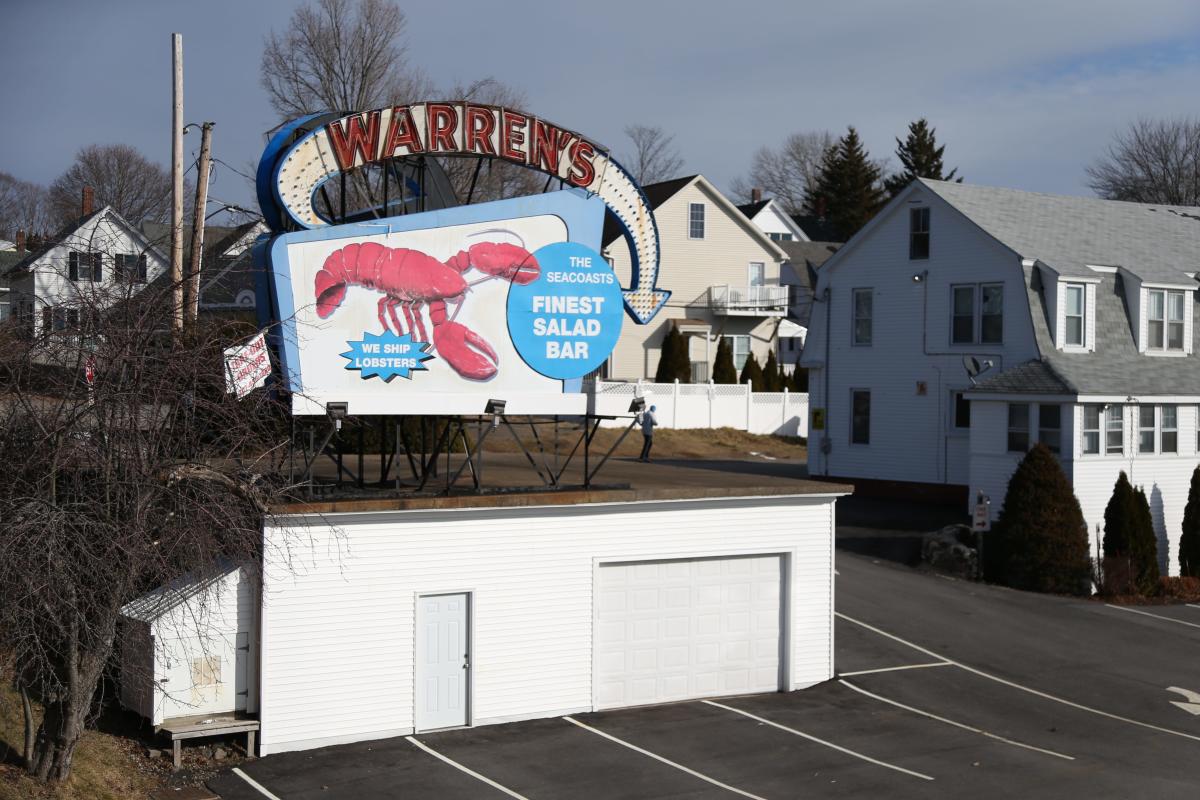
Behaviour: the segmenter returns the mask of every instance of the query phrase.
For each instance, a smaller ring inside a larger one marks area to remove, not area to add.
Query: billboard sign
[[[584,414],[589,408],[579,380],[604,362],[618,341],[625,314],[620,286],[610,265],[598,254],[604,215],[604,202],[577,189],[286,234],[276,237],[269,247],[269,279],[280,323],[279,350],[284,383],[292,393],[294,414],[324,414],[327,402],[346,402],[350,414],[482,414],[489,399],[505,400],[508,414]]]
[[[625,310],[637,324],[648,324],[671,294],[656,287],[659,267],[659,236],[654,217],[637,181],[601,146],[578,133],[516,109],[459,101],[417,103],[355,113],[332,119],[318,115],[295,121],[281,128],[268,146],[258,173],[258,192],[265,218],[279,229],[285,219],[302,228],[315,229],[331,224],[319,215],[313,198],[323,184],[335,176],[369,165],[409,156],[462,157],[502,160],[535,170],[599,197],[618,221],[634,258],[629,287],[620,290]],[[307,124],[312,130],[292,141]]]

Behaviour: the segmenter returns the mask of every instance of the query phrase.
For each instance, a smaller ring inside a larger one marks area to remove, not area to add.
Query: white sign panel
[[[265,338],[261,332],[244,345],[228,348],[224,351],[225,357],[227,392],[236,394],[239,400],[243,398],[255,389],[263,386],[271,373],[271,364]]]

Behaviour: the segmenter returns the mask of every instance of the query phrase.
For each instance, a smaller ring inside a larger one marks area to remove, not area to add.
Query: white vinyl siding
[[[472,719],[476,725],[589,711],[595,707],[593,645],[597,571],[607,562],[780,554],[787,556],[788,687],[801,688],[832,678],[833,506],[831,497],[786,497],[555,507],[312,515],[301,529],[268,527],[265,532],[261,721],[262,754],[407,734],[413,730],[415,599],[419,593],[472,592]]]

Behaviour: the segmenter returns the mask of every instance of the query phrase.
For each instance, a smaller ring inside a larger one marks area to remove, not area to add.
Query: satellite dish
[[[992,368],[994,365],[990,359],[981,362],[978,358],[971,356],[964,356],[962,362],[972,386],[976,385],[976,377],[982,372]]]

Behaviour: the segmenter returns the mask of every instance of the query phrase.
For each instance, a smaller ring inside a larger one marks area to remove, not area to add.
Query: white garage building
[[[795,488],[755,490],[641,490],[381,501],[338,503],[281,518],[266,529],[259,698],[262,755],[464,725],[478,725],[699,697],[802,688],[832,678],[834,501],[851,487],[797,481]]]

